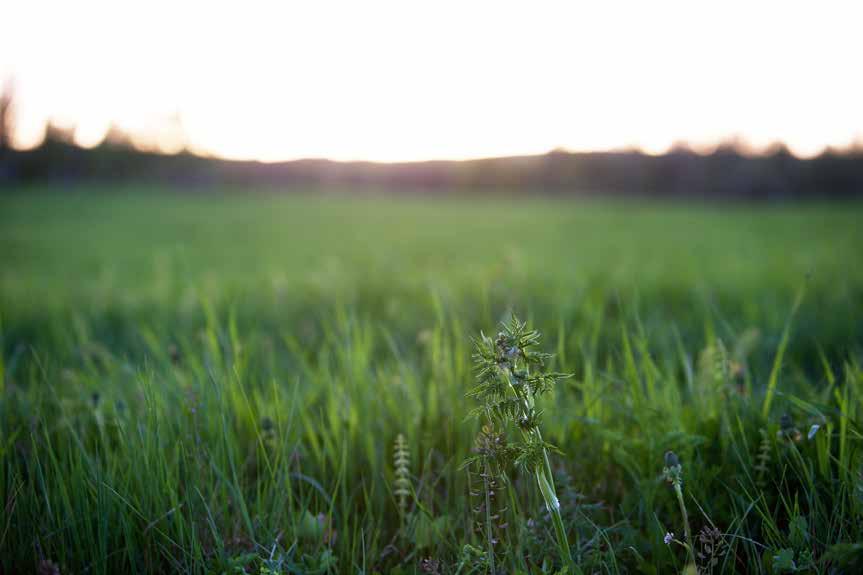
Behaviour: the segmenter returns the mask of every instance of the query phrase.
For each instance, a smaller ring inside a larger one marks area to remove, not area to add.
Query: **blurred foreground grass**
[[[485,564],[464,545],[481,547],[466,472],[459,470],[477,431],[463,393],[473,384],[470,336],[492,331],[513,310],[545,333],[546,350],[556,353],[554,369],[576,373],[544,402],[543,428],[565,454],[553,459],[574,554],[586,572],[671,572],[684,569],[685,550],[662,543],[665,532],[683,533],[674,495],[662,479],[662,454],[673,448],[683,461],[686,496],[702,572],[855,572],[863,560],[863,485],[860,450],[863,322],[863,206],[710,207],[550,200],[183,194],[162,190],[82,193],[32,190],[0,197],[0,435],[2,514],[0,522],[0,563],[4,572],[30,572],[49,559],[66,572],[380,572],[481,572]],[[556,557],[549,521],[528,479],[513,473],[512,503],[496,554],[505,572],[553,572]],[[408,439],[414,497],[403,519],[393,496],[392,445],[400,432]]]

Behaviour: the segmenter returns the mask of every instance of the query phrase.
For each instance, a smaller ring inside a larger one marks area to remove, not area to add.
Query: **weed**
[[[690,523],[683,495],[683,468],[677,455],[672,451],[667,451],[664,456],[664,464],[663,473],[665,478],[672,486],[676,496],[683,522],[685,533],[685,538],[683,545],[686,549],[690,565],[695,565],[694,545],[694,541],[692,537]],[[666,544],[670,538],[666,535]],[[671,540],[675,541],[672,534]]]
[[[508,527],[503,516],[507,511],[506,507],[501,507],[498,501],[506,480],[505,471],[501,466],[512,459],[512,450],[507,444],[505,435],[487,424],[483,426],[477,437],[474,451],[475,455],[467,465],[469,476],[468,485],[473,503],[472,510],[476,518],[476,530],[483,537],[486,547],[486,558],[492,573],[496,573],[496,547],[500,540],[500,531]],[[472,477],[479,476],[480,486],[478,491],[474,491]],[[474,474],[470,473],[473,468]]]
[[[522,442],[490,450],[491,455],[479,456],[485,466],[491,458],[504,470],[511,460],[521,470],[534,477],[547,509],[552,517],[561,560],[573,572],[580,572],[572,557],[565,527],[561,518],[560,505],[554,486],[553,474],[548,455],[549,451],[558,452],[557,448],[544,440],[539,426],[541,413],[536,406],[537,397],[552,390],[555,384],[571,375],[546,371],[545,366],[550,355],[535,350],[542,337],[538,331],[530,329],[513,315],[508,323],[501,324],[502,329],[494,340],[483,335],[475,343],[475,359],[478,385],[469,392],[469,396],[476,398],[483,404],[472,412],[476,416],[484,417],[490,425],[513,426],[520,430]]]
[[[705,526],[699,532],[697,539],[697,544],[698,550],[696,556],[698,563],[698,569],[699,575],[712,575],[715,569],[719,566],[719,562],[725,557],[728,552],[728,547],[721,531],[714,526]]]
[[[395,441],[394,447],[393,458],[395,478],[394,488],[394,494],[397,498],[400,515],[403,521],[407,510],[408,500],[411,495],[410,464],[410,455],[406,440],[402,434],[398,434]]]

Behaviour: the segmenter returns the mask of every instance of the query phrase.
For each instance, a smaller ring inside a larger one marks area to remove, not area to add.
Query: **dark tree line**
[[[781,146],[766,155],[744,156],[731,146],[720,147],[712,154],[700,155],[682,148],[657,157],[635,152],[570,153],[558,150],[541,156],[510,157],[456,162],[445,161],[387,164],[364,162],[341,163],[324,160],[302,160],[278,163],[239,162],[200,157],[190,154],[165,155],[136,151],[121,134],[115,132],[95,149],[83,149],[71,144],[71,134],[50,126],[44,144],[33,150],[17,151],[8,146],[7,130],[0,131],[0,189],[35,183],[144,182],[164,183],[201,190],[213,186],[259,186],[284,188],[345,187],[427,192],[457,190],[474,193],[510,192],[515,193],[589,194],[749,200],[841,198],[863,198],[863,151],[829,152],[812,159],[798,159]],[[9,102],[0,102],[0,121],[8,114]]]

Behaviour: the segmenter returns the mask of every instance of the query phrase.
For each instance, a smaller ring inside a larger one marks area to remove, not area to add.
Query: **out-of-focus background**
[[[190,2],[135,4],[91,1],[69,5],[37,1],[13,3],[4,9],[6,25],[0,41],[0,183],[4,188],[33,182],[146,181],[198,189],[228,184],[242,186],[383,188],[400,193],[486,190],[725,199],[848,198],[860,192],[863,82],[856,72],[860,50],[858,6],[834,1],[818,8],[737,2],[711,7],[672,3],[656,6],[639,3],[544,3],[535,9],[481,2],[407,6],[382,1],[358,6],[328,1],[305,6],[253,1],[241,9]]]

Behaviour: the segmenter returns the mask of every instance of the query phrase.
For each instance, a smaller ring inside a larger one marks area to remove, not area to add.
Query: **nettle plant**
[[[508,323],[501,323],[501,330],[494,339],[482,334],[475,342],[475,359],[478,383],[467,395],[480,401],[481,405],[472,411],[471,415],[485,420],[485,430],[497,429],[503,432],[516,427],[520,432],[521,442],[499,442],[495,449],[478,450],[465,464],[476,466],[488,473],[491,469],[503,471],[513,464],[524,472],[533,476],[551,516],[561,560],[571,573],[581,572],[573,560],[560,510],[560,504],[555,490],[549,452],[560,452],[557,448],[543,439],[540,427],[541,412],[536,407],[536,397],[553,389],[557,382],[572,374],[551,372],[546,369],[546,362],[553,356],[536,350],[542,335],[520,321],[513,315]]]

